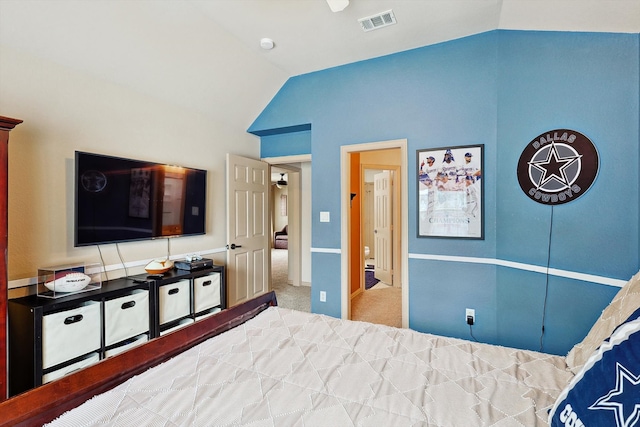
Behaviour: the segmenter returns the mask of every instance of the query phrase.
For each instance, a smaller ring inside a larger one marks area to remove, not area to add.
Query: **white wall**
[[[78,150],[208,169],[208,197],[207,232],[205,236],[171,239],[171,254],[180,254],[221,250],[226,243],[225,206],[225,153],[229,152],[255,158],[259,158],[259,140],[244,129],[229,127],[222,123],[124,87],[54,63],[27,55],[7,47],[0,47],[0,115],[25,120],[10,135],[9,160],[9,279],[14,281],[35,276],[39,267],[78,262],[100,262],[96,247],[77,248],[73,247],[74,151]],[[161,240],[119,244],[122,255],[126,263],[166,256],[167,240]],[[115,244],[100,246],[106,265],[116,266],[120,264]],[[109,279],[121,275],[124,271],[110,273]],[[213,257],[224,261],[224,252]],[[229,101],[212,99],[211,103]]]

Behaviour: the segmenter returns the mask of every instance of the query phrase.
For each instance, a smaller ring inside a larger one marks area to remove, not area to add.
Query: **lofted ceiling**
[[[196,1],[197,6],[219,25],[250,49],[259,52],[258,44],[261,37],[273,38],[276,47],[271,51],[262,53],[263,57],[289,75],[296,75],[463,37],[496,29],[557,30],[565,31],[638,32],[640,28],[640,1],[592,0],[350,0],[349,5],[342,12],[332,13],[326,0],[257,0],[211,1]],[[365,33],[358,23],[358,19],[387,10],[393,10],[398,24]]]
[[[96,76],[201,114],[206,118],[244,129],[249,126],[289,77],[497,29],[553,30],[639,33],[640,29],[640,0],[354,0],[341,12],[332,12],[326,0],[46,0],[0,0],[0,47],[51,61],[79,72]],[[357,19],[392,9],[396,18],[397,24],[367,32],[362,31]],[[275,46],[272,50],[261,50],[260,41],[264,36],[273,39]]]

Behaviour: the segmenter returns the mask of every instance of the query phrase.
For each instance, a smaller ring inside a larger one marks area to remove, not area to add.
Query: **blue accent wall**
[[[340,269],[335,267],[340,265],[340,259],[341,255],[338,253],[330,253],[318,252],[312,254],[312,263],[314,271],[313,278],[315,285],[312,284],[311,301],[311,311],[315,313],[321,313],[333,316],[339,318],[341,315],[341,302],[340,297],[341,293],[340,286],[340,278],[341,274]],[[326,302],[320,302],[320,291],[326,292],[327,298]]]
[[[474,259],[502,260],[539,268],[549,268],[627,281],[639,269],[640,149],[640,36],[636,34],[512,31],[499,30],[290,78],[248,130],[262,137],[262,149],[277,140],[278,156],[287,154],[286,136],[276,130],[306,126],[312,160],[312,248],[340,249],[340,179],[331,179],[339,170],[341,145],[406,138],[408,142],[409,210],[409,273],[409,326],[416,330],[469,338],[469,328],[464,322],[464,307],[476,309],[477,322],[472,331],[480,341],[563,354],[582,338],[619,288],[491,263],[473,262]],[[468,144],[484,144],[484,194],[485,240],[417,238],[415,150]],[[516,175],[517,162],[526,144],[539,134],[557,128],[575,129],[592,139],[600,154],[600,172],[593,186],[578,200],[552,208],[532,202],[520,189]],[[312,311],[340,316],[340,257],[337,253],[312,253]],[[430,259],[421,255],[467,257],[471,262],[454,262]],[[319,211],[330,211],[331,223],[319,223]],[[319,303],[319,290],[327,291],[328,302]],[[291,143],[289,149],[293,155],[300,145]]]
[[[311,154],[311,131],[308,130],[293,132],[281,133],[264,136],[261,136],[260,155],[261,158],[275,157],[297,155]]]
[[[504,32],[500,45],[499,82],[498,165],[516,165],[525,143],[547,130],[565,128],[578,130],[592,140],[598,149],[601,164],[598,177],[587,193],[575,201],[554,208],[551,259],[551,267],[611,277],[624,278],[638,270],[638,184],[639,134],[638,35],[525,32]],[[497,169],[497,193],[515,203],[498,203],[499,222],[497,253],[498,257],[542,265],[546,265],[548,236],[551,219],[551,208],[530,201],[515,183],[515,166]],[[630,187],[621,182],[634,183]]]

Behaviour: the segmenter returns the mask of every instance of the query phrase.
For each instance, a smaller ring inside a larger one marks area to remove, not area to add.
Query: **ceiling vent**
[[[359,19],[358,20],[364,32],[366,32],[392,25],[396,23],[396,19],[392,10],[388,10],[371,16]]]

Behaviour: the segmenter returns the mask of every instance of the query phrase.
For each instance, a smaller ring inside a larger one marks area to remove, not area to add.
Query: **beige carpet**
[[[272,287],[276,294],[278,306],[286,308],[293,309],[300,311],[310,312],[310,296],[311,288],[308,286],[294,286],[288,284],[288,250],[284,249],[272,249],[271,256],[271,265]]]
[[[360,294],[352,300],[351,313],[351,319],[392,326],[401,327],[401,289],[386,286],[379,289],[375,287]],[[296,287],[288,284],[288,268],[287,263],[288,251],[284,249],[272,249],[271,257],[272,275],[272,288],[275,292],[279,306],[306,312],[310,312],[310,296],[311,288],[306,286]]]
[[[362,292],[352,299],[351,306],[351,319],[398,327],[402,327],[402,316],[401,297],[402,293],[400,288],[388,287],[378,289],[374,288]]]

